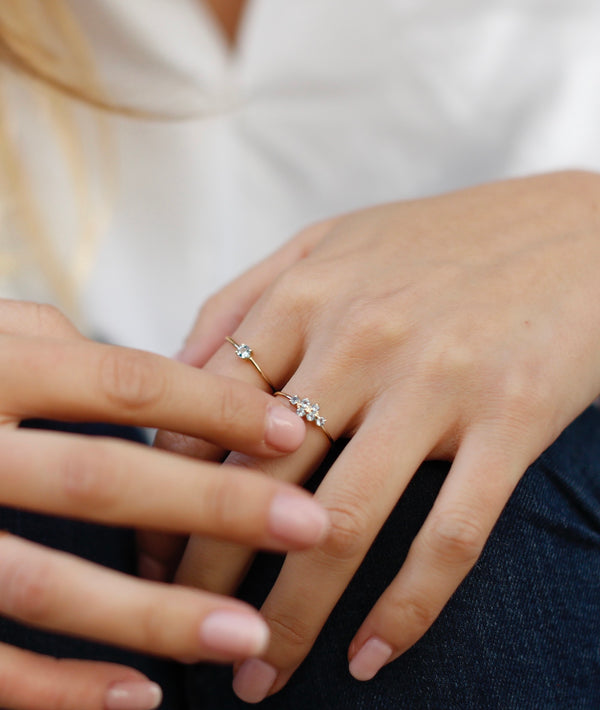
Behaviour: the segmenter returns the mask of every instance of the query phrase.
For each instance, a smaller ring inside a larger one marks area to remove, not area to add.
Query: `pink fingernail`
[[[210,356],[212,354],[209,348],[209,344],[204,341],[197,341],[186,345],[171,358],[185,364],[197,367],[204,365],[206,361]]]
[[[272,501],[269,513],[269,530],[273,535],[286,542],[292,542],[310,545],[316,544],[325,537],[330,524],[327,512],[310,497],[282,492],[275,495]]]
[[[250,659],[242,664],[235,676],[233,682],[233,690],[238,697],[245,702],[250,703],[256,703],[260,702],[267,696],[277,677],[277,670],[272,666],[258,659]]]
[[[349,670],[351,674],[356,680],[363,681],[371,680],[390,659],[393,653],[392,647],[384,641],[376,637],[371,637],[362,647],[353,658],[349,665]]]
[[[265,651],[268,645],[270,633],[267,623],[259,617],[248,612],[229,610],[219,610],[211,613],[204,619],[200,626],[200,638],[203,644],[212,650],[236,657],[243,657],[259,655]]]
[[[185,347],[170,357],[172,359],[185,364],[192,364],[188,359],[189,349]]]
[[[130,681],[118,683],[113,685],[107,690],[104,701],[105,710],[154,710],[159,707],[162,701],[162,690],[158,685],[149,681]]]
[[[279,404],[272,404],[267,410],[265,429],[265,443],[269,446],[279,451],[287,453],[295,451],[303,441],[305,437],[305,425],[301,418],[294,412]]]

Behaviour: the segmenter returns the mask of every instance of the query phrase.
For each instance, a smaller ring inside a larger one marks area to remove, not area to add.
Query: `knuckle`
[[[269,294],[271,303],[280,315],[280,319],[289,320],[290,317],[304,321],[314,315],[314,311],[322,306],[320,291],[318,287],[319,281],[314,271],[303,262],[299,262],[283,274],[272,286]]]
[[[432,523],[429,531],[428,540],[429,547],[439,559],[446,560],[452,563],[465,564],[474,564],[482,551],[485,535],[479,522],[470,513],[453,511],[437,517]]]
[[[411,627],[419,633],[423,632],[431,627],[437,617],[437,613],[426,600],[415,596],[403,600],[399,606],[403,616],[407,619],[409,627]]]
[[[151,652],[160,652],[166,655],[170,653],[175,654],[177,649],[166,649],[167,636],[165,633],[165,615],[163,610],[167,605],[154,602],[147,603],[137,611],[140,615],[139,620],[140,639],[141,647]]]
[[[248,414],[248,408],[245,402],[240,399],[239,392],[235,382],[224,380],[219,391],[219,396],[213,405],[213,420],[219,422],[223,431],[235,429],[235,425],[244,423]]]
[[[71,331],[75,329],[70,322],[57,307],[49,304],[39,303],[31,303],[30,306],[33,309],[35,326],[36,330],[39,335],[53,335],[67,331]]]
[[[422,359],[423,368],[428,380],[439,381],[446,387],[451,383],[462,382],[463,376],[472,374],[474,365],[478,360],[475,349],[468,339],[459,339],[455,335],[438,332],[433,340],[429,342],[423,352]]]
[[[65,497],[69,500],[77,504],[78,508],[107,508],[114,504],[119,498],[118,484],[120,467],[118,459],[114,454],[108,442],[96,441],[93,446],[74,446],[67,454],[62,464],[61,472]]]
[[[543,405],[547,391],[536,376],[518,369],[514,369],[504,374],[498,384],[501,409],[509,418],[521,420],[536,417]]]
[[[283,613],[283,612],[265,614],[265,618],[270,628],[272,635],[272,643],[276,642],[281,654],[279,657],[282,666],[286,666],[291,664],[305,653],[312,643],[312,634],[308,625],[296,616]]]
[[[524,427],[542,427],[549,417],[553,409],[553,405],[549,398],[552,388],[543,386],[538,375],[529,376],[522,370],[515,368],[513,370],[497,373],[488,401],[491,407],[489,413],[497,428],[497,433],[504,437],[512,437],[518,432],[521,438]]]
[[[352,506],[343,506],[339,505],[332,507],[328,506],[328,511],[330,518],[330,530],[326,539],[320,548],[321,552],[336,561],[352,560],[363,553],[364,540],[366,524],[357,508]]]
[[[206,494],[205,503],[207,514],[213,522],[215,529],[221,531],[228,531],[235,527],[239,526],[238,520],[239,516],[241,501],[240,494],[232,484],[232,481],[227,477],[221,476]]]
[[[344,331],[354,340],[358,340],[362,347],[370,347],[376,351],[390,347],[397,347],[404,338],[406,333],[406,329],[403,322],[394,311],[385,297],[368,301],[361,299],[356,299],[351,303],[347,307],[343,322]]]
[[[101,361],[99,371],[101,390],[106,398],[113,404],[121,408],[132,411],[150,407],[158,403],[165,393],[166,385],[165,377],[156,359],[148,353],[122,348],[108,347]]]
[[[20,558],[14,558],[0,566],[0,598],[3,614],[35,624],[42,624],[51,617],[52,613],[51,593],[54,586],[54,577],[50,564],[44,560],[35,562]]]

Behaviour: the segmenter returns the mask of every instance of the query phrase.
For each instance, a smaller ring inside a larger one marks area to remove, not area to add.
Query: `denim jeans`
[[[600,709],[600,411],[592,407],[583,413],[527,471],[504,511],[476,565],[431,628],[415,646],[367,683],[355,682],[348,673],[346,655],[349,642],[367,612],[398,571],[447,474],[448,464],[428,462],[419,469],[320,635],[310,654],[284,690],[259,705],[267,710],[479,710]],[[200,665],[184,667],[89,644],[34,632],[10,623],[0,629],[2,640],[59,655],[110,658],[135,665],[164,685],[168,695],[162,707],[169,710],[230,710],[249,707],[231,693],[231,670],[225,666]],[[49,519],[49,526],[39,527],[40,516],[12,512],[15,532],[66,548],[127,571],[133,563],[132,533]],[[277,575],[282,559],[277,555],[260,554],[240,590],[240,596],[257,605],[264,599]],[[327,469],[327,462],[311,481],[313,489]],[[178,694],[185,688],[186,702]]]

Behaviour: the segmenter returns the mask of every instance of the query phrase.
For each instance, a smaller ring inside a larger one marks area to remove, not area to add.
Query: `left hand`
[[[372,208],[309,229],[213,299],[202,312],[183,359],[200,360],[231,329],[234,339],[252,345],[257,361],[279,389],[318,401],[333,438],[350,437],[351,441],[326,476],[315,496],[330,512],[332,532],[318,548],[290,554],[262,610],[272,630],[272,641],[263,659],[244,662],[233,683],[241,698],[254,703],[282,688],[304,657],[420,463],[431,458],[453,460],[451,470],[399,573],[357,631],[349,651],[351,673],[361,681],[373,677],[382,666],[400,656],[424,634],[478,558],[495,523],[526,468],[600,392],[600,178],[592,173],[567,172],[487,185],[439,197]],[[249,552],[240,547],[210,542],[198,537],[190,540],[176,580],[225,592],[234,587],[248,562]],[[229,460],[258,467],[272,476],[294,482],[306,480],[329,448],[329,441],[312,423],[302,448],[285,459],[259,461],[233,453]],[[230,344],[225,343],[205,367],[267,388],[255,369],[237,360]],[[202,442],[188,441],[187,451],[202,455],[209,453]],[[168,449],[168,434],[158,439]]]

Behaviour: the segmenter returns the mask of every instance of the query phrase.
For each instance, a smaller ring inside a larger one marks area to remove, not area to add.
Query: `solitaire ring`
[[[320,408],[319,404],[310,402],[308,398],[302,398],[297,395],[291,395],[282,391],[275,391],[273,396],[280,396],[286,398],[292,406],[296,406],[296,413],[302,418],[306,418],[307,421],[316,424],[327,438],[332,445],[334,443],[333,439],[325,427],[326,418],[319,414]]]
[[[272,392],[275,392],[276,388],[253,357],[253,350],[245,343],[238,344],[234,339],[229,336],[225,338],[235,349],[235,352],[238,357],[251,363],[258,372],[269,387],[271,388]]]

